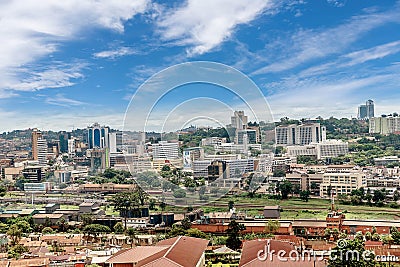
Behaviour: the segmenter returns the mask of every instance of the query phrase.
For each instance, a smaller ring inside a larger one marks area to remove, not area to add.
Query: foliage
[[[42,230],[42,234],[50,234],[54,232],[52,228],[50,227],[44,227]]]
[[[7,232],[7,235],[10,236],[11,240],[11,245],[14,246],[18,244],[22,236],[22,231],[16,224],[12,224],[14,225],[11,225]]]
[[[293,188],[292,183],[289,181],[286,180],[281,183],[280,183],[278,188],[281,194],[283,200],[284,199],[288,199],[288,196],[291,192],[292,194]]]
[[[226,241],[226,246],[234,250],[238,250],[241,246],[241,241],[239,236],[242,231],[246,229],[246,227],[242,224],[239,223],[234,220],[230,221],[230,222],[226,231],[228,235],[228,237]]]
[[[370,251],[366,251],[364,245],[364,241],[359,239],[358,237],[353,240],[346,239],[338,241],[338,245],[332,250],[331,256],[329,260],[329,266],[336,267],[344,267],[342,266],[351,267],[371,267],[375,265],[375,255]]]
[[[124,232],[124,224],[123,226],[122,222],[119,222],[115,224],[113,228],[113,229],[116,234],[120,234]]]
[[[16,244],[8,250],[8,257],[11,258],[18,259],[22,256],[20,255],[29,251],[29,249],[28,248],[22,245],[18,244]]]
[[[273,176],[276,177],[285,177],[286,175],[285,171],[281,169],[275,169],[273,172]]]
[[[135,180],[131,179],[127,179],[131,177],[131,176],[130,172],[122,170],[117,170],[109,168],[107,168],[103,173],[97,176],[93,177],[90,178],[90,181],[94,183],[101,184],[107,183],[124,184],[133,184]]]
[[[173,193],[173,196],[176,198],[185,198],[186,196],[186,191],[184,189],[178,188],[180,189],[176,189]]]
[[[279,231],[280,226],[280,222],[277,220],[268,220],[265,225],[265,229],[266,233],[270,233],[268,234],[275,233],[278,229]]]
[[[308,190],[302,190],[300,193],[300,197],[303,201],[308,202],[310,194],[310,191]]]
[[[189,219],[188,218],[185,218],[181,221],[181,225],[184,230],[189,230],[191,227],[191,223]]]
[[[110,233],[111,232],[110,227],[99,224],[88,224],[90,225],[86,225],[83,229],[83,232],[85,235],[97,237],[98,235],[106,233]]]

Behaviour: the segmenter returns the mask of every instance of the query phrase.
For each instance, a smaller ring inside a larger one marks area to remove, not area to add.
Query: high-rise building
[[[313,142],[317,143],[326,140],[326,130],[325,126],[321,126],[320,123],[304,123],[300,125],[295,125],[295,124],[284,126],[277,126],[275,129],[275,141],[276,145],[284,145],[282,146],[291,145],[307,145]]]
[[[121,148],[122,144],[122,132],[111,132],[113,133],[109,133],[109,145],[110,151],[111,153],[115,153]]]
[[[153,152],[153,158],[154,160],[163,159],[175,159],[179,157],[178,151],[179,146],[178,142],[173,142],[161,141],[156,144],[152,144]]]
[[[358,113],[357,118],[361,120],[366,119],[368,119],[374,117],[374,104],[373,100],[367,100],[365,105],[360,105],[358,108]]]
[[[39,165],[46,165],[47,163],[48,147],[47,142],[45,139],[39,138],[37,141],[37,145],[36,149],[37,153],[37,159],[39,163]]]
[[[103,126],[101,126],[97,123],[96,123],[89,127],[88,128],[88,141],[89,149],[96,148],[108,148],[109,146],[109,134],[110,130],[109,127]]]
[[[233,116],[231,118],[231,127],[239,130],[246,129],[248,122],[248,117],[244,115],[244,111],[235,111]]]
[[[38,139],[42,137],[42,133],[36,128],[34,128],[32,132],[32,139],[31,137],[32,143],[32,157],[34,160],[38,160],[38,153],[37,149],[38,143],[37,145]]]
[[[388,134],[400,134],[400,117],[396,116],[383,116],[381,117],[376,117],[370,118],[369,123],[369,133]]]

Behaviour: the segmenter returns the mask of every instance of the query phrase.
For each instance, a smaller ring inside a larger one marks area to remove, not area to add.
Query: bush
[[[42,229],[42,234],[50,234],[54,232],[52,228],[50,227],[46,227]]]

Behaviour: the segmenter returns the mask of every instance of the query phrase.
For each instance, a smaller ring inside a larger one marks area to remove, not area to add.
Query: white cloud
[[[108,50],[99,52],[94,54],[94,57],[99,58],[106,58],[113,59],[124,56],[129,55],[137,54],[138,53],[135,49],[128,47],[122,47],[112,50]]]
[[[54,97],[47,97],[45,101],[48,104],[66,107],[75,106],[79,106],[86,105],[87,103],[69,98],[64,96],[63,94],[58,94]]]
[[[62,1],[43,0],[39,1],[31,0],[26,0],[22,1],[2,1],[0,4],[0,35],[4,39],[0,44],[0,79],[2,83],[0,91],[8,89],[19,89],[17,88],[4,88],[4,84],[16,84],[20,79],[19,74],[20,68],[41,58],[57,50],[59,43],[80,36],[81,32],[87,29],[95,27],[110,29],[119,32],[123,32],[124,28],[123,23],[137,14],[146,11],[150,0],[124,1],[126,0],[94,0],[80,1],[76,0]],[[22,89],[25,89],[22,84]]]
[[[274,5],[272,0],[221,0],[217,1],[211,0],[188,0],[185,4],[175,9],[165,12],[161,14],[157,24],[162,38],[169,41],[173,41],[177,44],[191,46],[187,51],[188,55],[202,54],[216,47],[231,36],[236,27],[241,24],[246,24],[252,21],[259,15],[268,9],[272,9]]]
[[[348,21],[334,28],[318,30],[302,30],[293,35],[289,40],[284,40],[283,47],[278,48],[285,52],[285,57],[275,59],[275,62],[259,69],[252,73],[254,75],[272,72],[279,72],[288,70],[310,61],[323,58],[332,55],[341,53],[353,43],[361,38],[365,34],[371,30],[390,22],[400,23],[400,9],[398,4],[391,11],[383,12],[367,13],[363,15],[354,16]]]
[[[19,91],[29,91],[38,90],[46,88],[57,88],[71,86],[75,84],[75,81],[84,77],[81,73],[83,69],[87,67],[87,64],[78,62],[71,64],[59,63],[53,63],[49,68],[42,70],[35,70],[25,69],[25,73],[28,77],[21,80],[13,84],[6,84],[5,86],[8,88]],[[20,68],[20,74],[22,71]]]
[[[344,56],[352,60],[347,64],[349,65],[353,65],[363,63],[371,60],[380,59],[390,55],[395,54],[400,52],[400,41],[394,41],[396,42],[392,42],[374,47],[354,52]]]

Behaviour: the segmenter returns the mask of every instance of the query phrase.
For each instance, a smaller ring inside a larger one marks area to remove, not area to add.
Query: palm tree
[[[131,245],[131,249],[133,246],[133,244],[136,239],[136,230],[132,227],[131,227],[127,229],[126,233],[129,237],[129,238]]]

